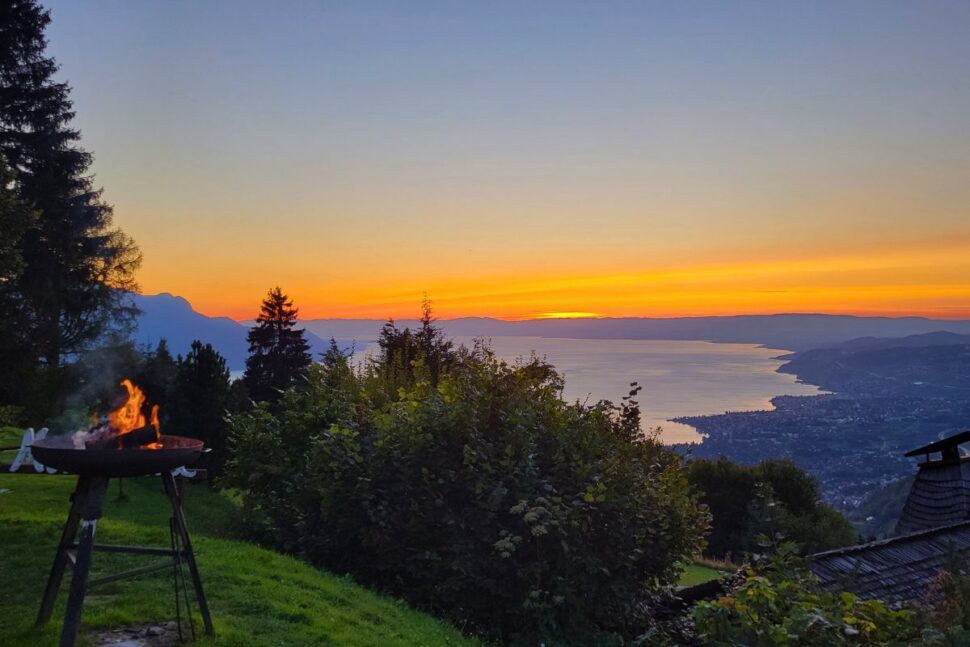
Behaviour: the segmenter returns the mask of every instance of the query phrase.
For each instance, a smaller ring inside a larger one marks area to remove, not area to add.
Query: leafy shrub
[[[773,536],[778,533],[797,543],[804,553],[812,553],[855,543],[857,536],[848,520],[835,509],[821,502],[817,481],[789,460],[767,460],[756,466],[739,465],[721,456],[718,460],[694,460],[687,467],[688,480],[700,491],[701,500],[711,512],[712,521],[706,554],[717,558],[734,557],[757,550],[756,536],[763,534]]]
[[[850,592],[834,593],[821,590],[814,578],[795,553],[794,545],[782,544],[776,553],[762,564],[748,569],[740,583],[726,595],[713,601],[698,603],[691,612],[699,641],[705,645],[716,646],[787,647],[825,645],[914,645],[921,636],[912,611],[891,609],[881,602],[873,600],[861,601]]]
[[[642,622],[649,596],[677,579],[680,564],[698,551],[706,521],[683,474],[678,457],[640,433],[639,409],[631,396],[620,405],[566,403],[561,399],[562,381],[552,367],[536,359],[510,366],[479,345],[472,351],[455,351],[432,373],[419,356],[404,379],[392,379],[376,365],[355,373],[339,353],[329,353],[323,365],[312,366],[305,386],[288,390],[274,411],[264,404],[232,421],[229,478],[244,491],[248,524],[281,548],[442,613],[504,641],[546,641],[597,644],[633,635]]]
[[[966,576],[967,566],[966,561],[953,555],[945,569],[938,574],[931,584],[925,598],[919,606],[925,616],[926,626],[923,632],[923,642],[927,645],[939,646],[970,645],[970,577]]]
[[[19,406],[9,405],[0,405],[0,427],[7,427],[18,426],[23,422],[24,416],[24,408]]]

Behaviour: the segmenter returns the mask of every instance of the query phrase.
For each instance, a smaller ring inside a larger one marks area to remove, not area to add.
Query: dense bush
[[[858,537],[848,520],[839,512],[821,502],[817,481],[789,460],[767,460],[756,466],[739,465],[723,457],[717,460],[694,460],[687,467],[688,480],[700,491],[701,501],[711,510],[712,522],[706,553],[717,558],[732,557],[737,558],[758,549],[756,537],[761,534],[773,536],[779,533],[798,544],[805,554],[855,543]]]
[[[233,419],[228,477],[244,491],[249,524],[279,547],[430,608],[504,641],[552,641],[591,644],[633,634],[643,621],[646,597],[677,578],[680,564],[698,552],[706,520],[690,490],[677,457],[640,433],[637,403],[566,404],[561,398],[562,381],[553,368],[536,359],[510,366],[480,346],[472,351],[446,351],[432,373],[420,357],[410,362],[412,371],[389,376],[378,363],[354,372],[335,350],[309,372],[306,386],[288,390],[273,412],[266,404]]]

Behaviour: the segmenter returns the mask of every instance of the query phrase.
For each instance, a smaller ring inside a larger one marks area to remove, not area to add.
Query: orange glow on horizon
[[[864,251],[860,253],[677,264],[625,272],[564,272],[523,268],[500,273],[460,276],[351,276],[313,282],[302,276],[279,282],[300,309],[300,318],[416,318],[423,293],[431,297],[436,315],[443,319],[482,315],[507,320],[591,317],[670,317],[803,312],[873,316],[922,316],[944,319],[970,318],[970,244],[964,239]],[[239,283],[233,290],[197,284],[181,291],[165,288],[187,298],[197,310],[211,316],[221,315],[240,320],[252,319],[268,285],[278,282],[271,278]]]

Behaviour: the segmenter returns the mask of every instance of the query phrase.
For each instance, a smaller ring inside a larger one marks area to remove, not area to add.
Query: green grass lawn
[[[186,487],[186,515],[218,638],[202,644],[235,645],[477,645],[448,624],[409,608],[406,603],[378,595],[345,579],[317,570],[299,561],[237,539],[233,528],[234,510],[230,499],[199,484]],[[74,477],[27,474],[0,474],[0,645],[56,645],[70,578],[66,576],[52,621],[39,632],[32,627],[75,482]],[[170,570],[105,585],[90,590],[84,608],[82,634],[89,629],[174,620],[174,604]],[[111,482],[104,518],[97,524],[98,543],[168,546],[168,501],[162,494],[159,478],[124,480],[128,502],[117,501],[118,481]],[[91,578],[149,563],[159,558],[94,553]]]
[[[13,427],[0,427],[0,447],[19,447],[23,437],[23,430]],[[17,450],[8,450],[6,451],[0,451],[0,463],[9,463],[16,457]]]
[[[0,427],[0,447],[5,446],[19,446],[22,439],[24,430],[16,427]]]
[[[691,564],[686,569],[680,579],[678,584],[681,586],[692,586],[716,579],[725,574],[720,571],[700,564]]]

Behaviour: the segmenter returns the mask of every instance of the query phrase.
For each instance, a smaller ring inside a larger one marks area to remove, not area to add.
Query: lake
[[[499,357],[509,361],[528,356],[533,351],[557,367],[565,379],[565,397],[570,400],[607,399],[617,402],[628,393],[630,383],[636,381],[643,387],[638,397],[642,411],[644,428],[662,427],[661,439],[666,443],[700,442],[703,438],[693,427],[669,421],[682,416],[715,414],[731,411],[772,409],[771,398],[781,395],[814,395],[822,392],[815,386],[797,383],[794,376],[775,372],[782,362],[774,358],[789,351],[761,347],[749,344],[714,343],[698,341],[573,339],[515,336],[491,337],[491,346]],[[474,340],[470,337],[454,337],[455,342],[471,346]],[[358,357],[376,351],[376,344],[369,344]]]

